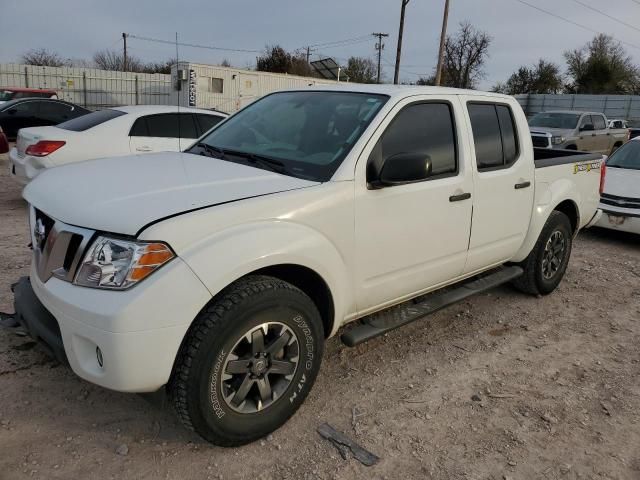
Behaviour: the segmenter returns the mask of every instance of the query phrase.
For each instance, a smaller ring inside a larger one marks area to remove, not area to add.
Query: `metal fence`
[[[566,110],[595,111],[604,113],[606,117],[612,119],[616,118],[629,120],[632,124],[640,126],[640,96],[622,95],[604,95],[562,94],[558,95],[546,94],[525,94],[515,96],[528,116],[544,111],[561,109]]]
[[[58,67],[48,67],[13,64],[0,64],[0,88],[7,87],[45,88],[55,90],[58,94],[58,98],[92,109],[98,109],[108,107],[126,105],[168,105],[172,103],[171,98],[172,88],[171,75],[165,74],[151,74],[111,71],[88,68]]]

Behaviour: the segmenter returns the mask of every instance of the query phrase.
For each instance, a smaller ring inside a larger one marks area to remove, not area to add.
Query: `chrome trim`
[[[33,206],[30,209],[30,216],[31,234],[34,254],[33,261],[35,265],[38,276],[42,282],[45,282],[53,276],[72,283],[77,267],[88,244],[94,236],[95,231],[66,224],[51,217],[54,223],[47,237],[44,245],[41,249],[36,241],[33,228],[35,224],[35,210]],[[82,239],[75,253],[72,261],[68,270],[64,270],[64,263],[73,235],[80,235]]]

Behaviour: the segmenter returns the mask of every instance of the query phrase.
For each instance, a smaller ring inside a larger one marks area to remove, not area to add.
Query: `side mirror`
[[[418,153],[401,153],[386,159],[381,169],[377,183],[373,181],[373,186],[378,188],[386,186],[393,186],[416,182],[424,180],[430,176],[432,172],[432,165],[431,156]]]
[[[594,131],[594,125],[592,124],[586,124],[580,128],[580,131]]]

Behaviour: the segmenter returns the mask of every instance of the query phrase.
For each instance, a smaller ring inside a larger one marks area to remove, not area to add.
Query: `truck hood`
[[[536,127],[530,126],[530,133],[543,133],[541,134],[549,133],[553,136],[565,136],[565,137],[573,135],[574,130],[568,129],[547,128],[545,127]]]
[[[318,183],[213,158],[185,153],[165,152],[161,153],[91,160],[49,169],[41,173],[24,188],[23,196],[28,202],[52,217],[71,225],[120,234],[134,235],[147,225],[164,218],[193,210],[254,197],[313,186]]]

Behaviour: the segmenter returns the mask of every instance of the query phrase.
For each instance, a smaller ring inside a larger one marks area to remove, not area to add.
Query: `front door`
[[[356,169],[355,198],[355,284],[357,307],[361,314],[380,306],[397,301],[460,276],[466,260],[472,213],[472,180],[468,165],[468,150],[460,124],[463,117],[459,101],[454,97],[430,102],[427,95],[424,101],[409,99],[400,102],[386,118],[363,152]],[[411,182],[390,186],[372,184],[385,163],[394,156],[412,156],[427,159],[430,163],[428,174]]]
[[[517,134],[515,112],[521,115],[520,124],[525,125],[526,120],[519,110],[512,110],[508,104],[469,101],[467,105],[474,143],[475,159],[474,184],[473,218],[468,257],[465,272],[471,273],[509,260],[521,247],[529,227],[533,206],[535,174],[531,148],[529,144],[525,146]]]

